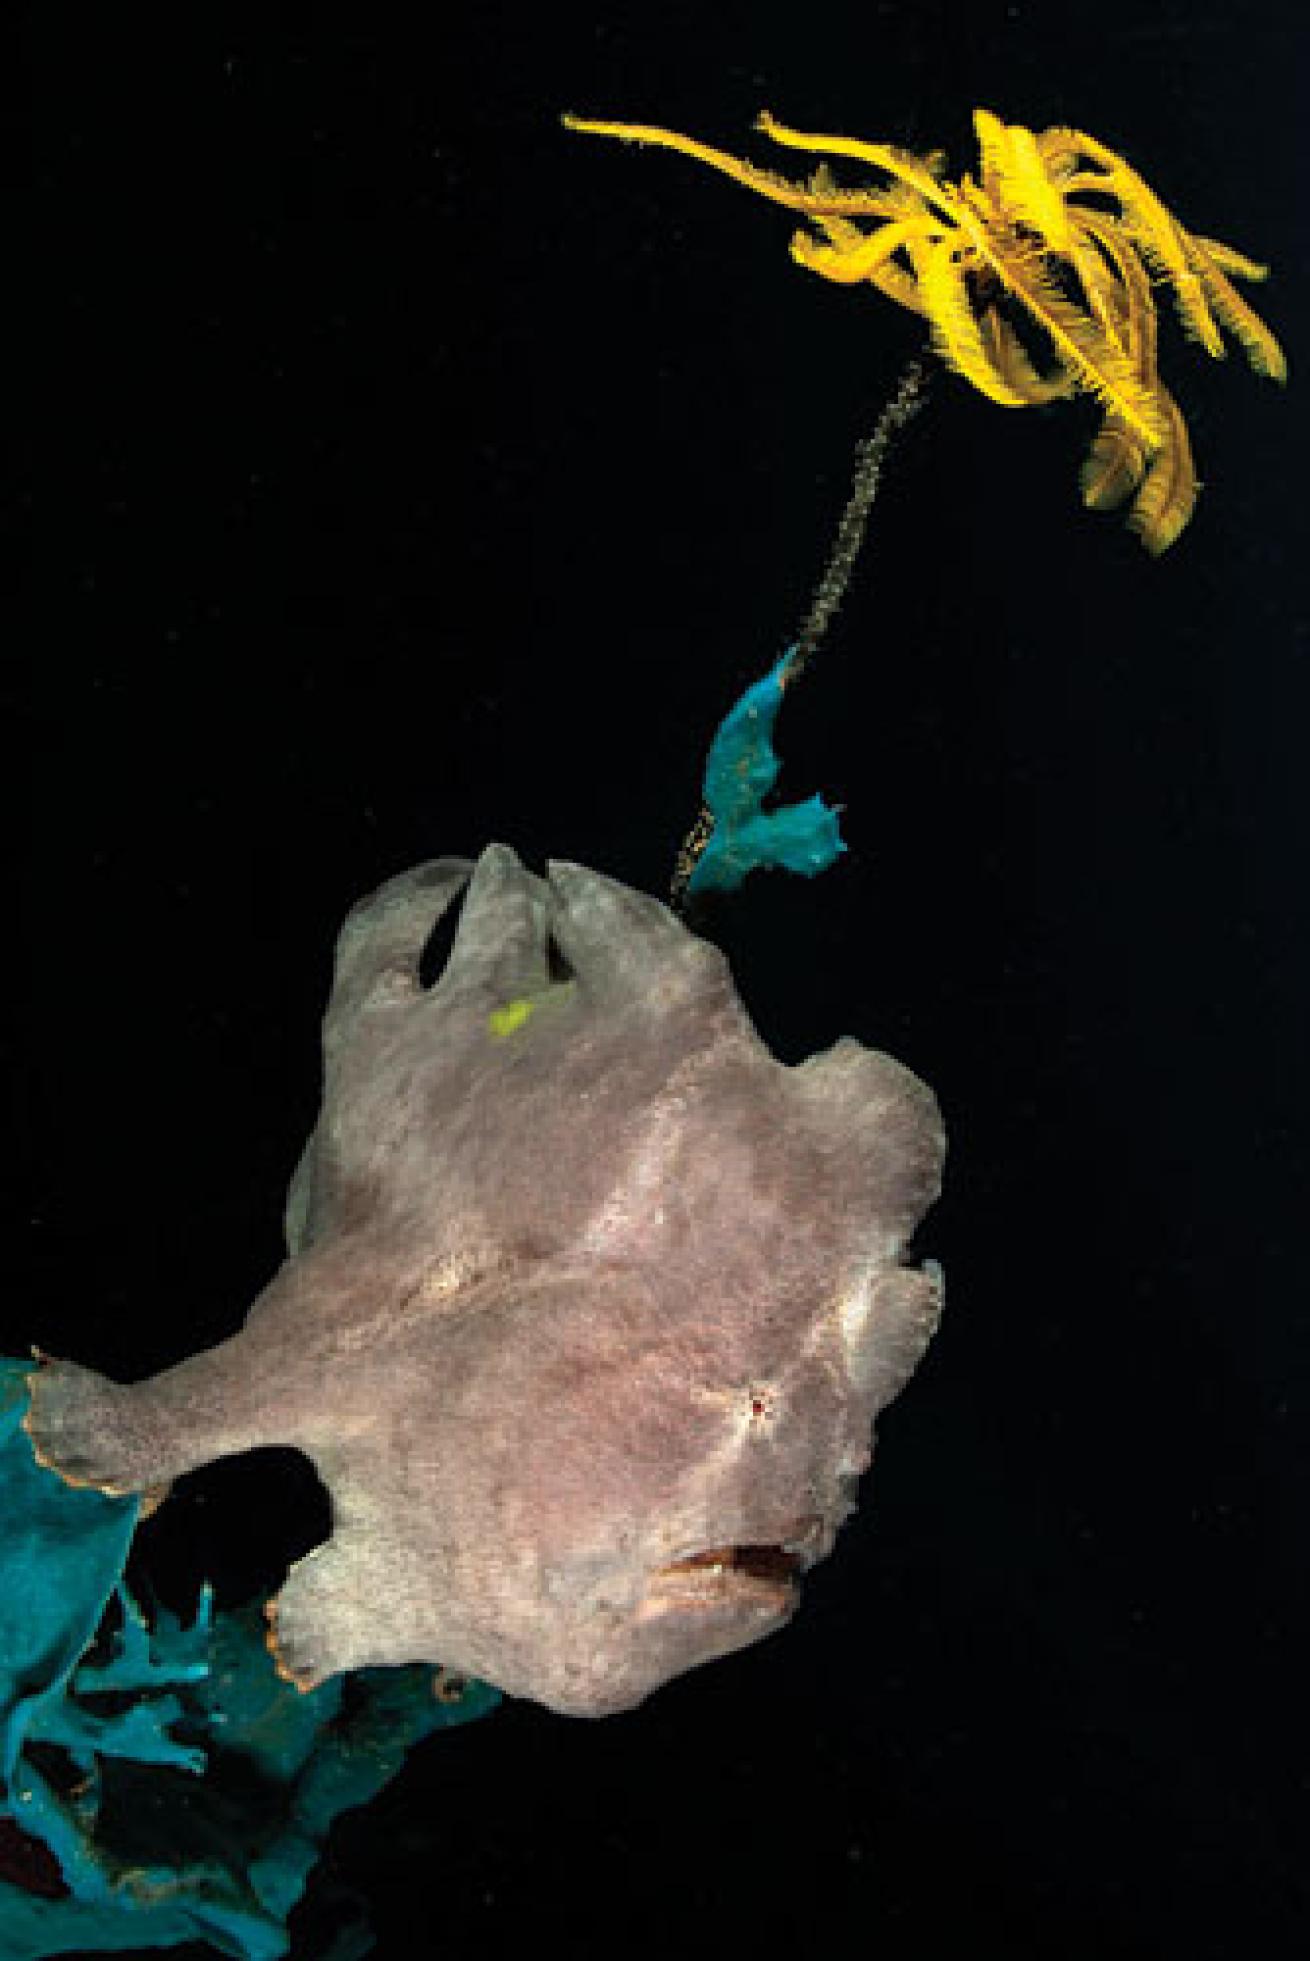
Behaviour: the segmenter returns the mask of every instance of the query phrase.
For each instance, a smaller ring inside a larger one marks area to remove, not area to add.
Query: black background
[[[1188,417],[1204,487],[1194,523],[1160,562],[1076,495],[1091,410],[1002,411],[944,373],[892,461],[849,602],[778,728],[786,792],[842,801],[850,856],[817,882],[760,877],[713,918],[761,1032],[790,1060],[849,1032],[895,1052],[937,1087],[952,1141],[946,1194],[920,1238],[948,1269],[948,1313],[926,1363],[884,1421],[863,1508],[781,1638],[673,1684],[635,1714],[587,1725],[520,1704],[424,1748],[378,1802],[334,1835],[331,1869],[369,1898],[383,1955],[562,1949],[573,1956],[710,1949],[1123,1958],[1299,1954],[1307,1931],[1306,1500],[1306,536],[1303,512],[1307,28],[1293,5],[515,7],[494,1],[460,13],[201,6],[145,23],[108,7],[37,29],[35,188],[13,187],[36,261],[7,304],[33,345],[9,381],[33,408],[33,630],[10,641],[11,751],[26,762],[26,826],[15,834],[5,1352],[40,1343],[131,1378],[229,1333],[277,1261],[281,1191],[316,1107],[316,1036],[334,930],[355,897],[416,859],[502,839],[664,890],[712,727],[796,628],[846,492],[851,455],[920,339],[912,317],[789,265],[790,218],[685,161],[562,133],[560,109],[664,122],[773,163],[754,113],[972,159],[974,103],[1034,127],[1073,121],[1125,152],[1186,223],[1273,264],[1253,299],[1290,350],[1287,392],[1162,330],[1162,369]],[[140,1557],[180,1605],[209,1573],[228,1604],[278,1576],[327,1526],[312,1474],[289,1453],[261,1453],[189,1479],[140,1540]]]

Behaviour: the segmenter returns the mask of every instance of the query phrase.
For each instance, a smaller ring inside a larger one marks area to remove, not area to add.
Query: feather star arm
[[[1282,382],[1288,370],[1281,346],[1231,282],[1265,277],[1265,267],[1232,248],[1188,232],[1136,170],[1106,144],[1078,129],[1060,126],[1037,133],[980,108],[973,115],[980,153],[979,179],[946,180],[941,152],[922,157],[897,146],[795,130],[764,111],[755,125],[776,144],[823,158],[807,183],[799,183],[661,126],[564,116],[569,129],[678,151],[809,220],[815,232],[799,231],[790,242],[793,259],[838,285],[870,284],[900,305],[926,316],[941,360],[990,400],[1018,407],[1083,393],[1097,400],[1105,420],[1082,472],[1084,500],[1098,510],[1131,498],[1127,522],[1156,555],[1175,540],[1191,516],[1198,488],[1185,421],[1157,372],[1157,326],[1152,280],[1169,285],[1185,334],[1214,356],[1224,353],[1223,331],[1238,341],[1255,371]],[[875,167],[889,183],[851,190],[836,185],[825,161],[832,156]],[[1039,331],[1048,366],[1039,368],[1015,331],[1014,317]]]

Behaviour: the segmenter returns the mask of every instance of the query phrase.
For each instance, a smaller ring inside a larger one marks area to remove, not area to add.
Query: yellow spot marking
[[[504,1037],[513,1033],[524,1024],[534,1011],[534,1002],[520,997],[491,1012],[488,1017],[488,1026],[493,1035]]]

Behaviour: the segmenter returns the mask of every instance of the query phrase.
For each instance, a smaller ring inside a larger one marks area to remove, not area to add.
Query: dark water
[[[317,1101],[316,1031],[333,932],[354,897],[415,859],[500,838],[662,890],[696,804],[704,744],[734,695],[773,661],[806,609],[864,435],[922,332],[886,299],[821,283],[787,262],[793,219],[685,161],[563,134],[559,110],[659,120],[784,168],[748,126],[762,106],[795,123],[974,158],[969,111],[1085,127],[1128,156],[1187,225],[1272,264],[1250,296],[1292,357],[1287,391],[1188,344],[1161,300],[1160,369],[1188,419],[1204,489],[1189,530],[1154,562],[1116,519],[1080,509],[1076,470],[1097,422],[1088,403],[1006,411],[943,372],[891,462],[847,603],[778,727],[787,792],[842,802],[850,856],[816,883],[758,879],[712,918],[763,1034],[791,1060],[848,1031],[899,1054],[937,1087],[952,1138],[947,1193],[920,1238],[948,1270],[948,1312],[929,1359],[885,1421],[863,1508],[787,1634],[597,1726],[519,1706],[429,1745],[382,1801],[338,1832],[332,1870],[370,1900],[383,1954],[496,1952],[531,1941],[585,1956],[784,1941],[800,1955],[1001,1950],[1013,1961],[1155,1961],[1301,1953],[1307,1932],[1306,1561],[1307,654],[1303,499],[1307,31],[1293,7],[898,5],[533,10],[493,4],[395,27],[234,6],[137,28],[111,10],[37,51],[36,272],[10,284],[9,312],[38,326],[33,375],[10,371],[10,404],[35,402],[35,608],[4,678],[27,804],[15,848],[6,1352],[36,1340],[130,1377],[228,1333],[276,1261],[280,1195]],[[206,1571],[238,1599],[322,1533],[316,1492],[294,1459],[270,1457],[191,1479],[142,1542],[181,1599]]]

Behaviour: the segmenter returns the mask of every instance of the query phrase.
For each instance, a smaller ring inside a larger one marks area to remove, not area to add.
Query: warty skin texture
[[[305,1688],[344,1668],[429,1660],[574,1715],[628,1708],[675,1675],[773,1632],[795,1610],[798,1574],[828,1553],[870,1456],[874,1416],[908,1378],[934,1329],[940,1305],[936,1275],[903,1264],[911,1232],[938,1192],[945,1139],[932,1092],[893,1059],[846,1039],[795,1068],[779,1064],[752,1029],[722,955],[655,900],[579,866],[555,863],[537,878],[505,846],[490,846],[476,862],[440,858],[393,879],[352,911],[342,929],[324,1035],[324,1103],[287,1198],[288,1258],[232,1339],[135,1386],[48,1358],[34,1377],[28,1427],[39,1457],[70,1480],[117,1492],[157,1487],[211,1460],[262,1445],[289,1444],[309,1454],[332,1499],[332,1536],[295,1566],[269,1613],[280,1668]],[[466,894],[446,969],[431,988],[420,985],[419,958],[437,920]]]

